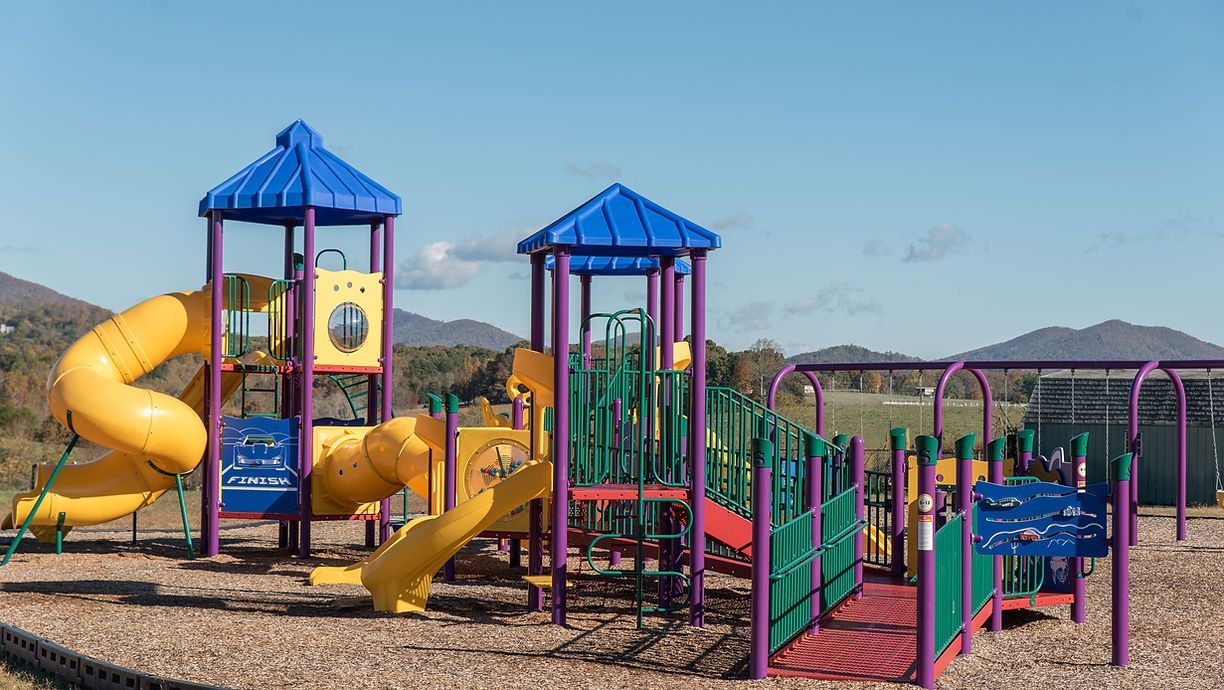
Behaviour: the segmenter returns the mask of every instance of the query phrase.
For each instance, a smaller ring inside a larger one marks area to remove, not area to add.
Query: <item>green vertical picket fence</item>
[[[961,584],[962,580],[961,525],[962,515],[958,514],[940,528],[936,533],[934,542],[935,550],[935,648],[936,659],[956,638],[962,628]]]

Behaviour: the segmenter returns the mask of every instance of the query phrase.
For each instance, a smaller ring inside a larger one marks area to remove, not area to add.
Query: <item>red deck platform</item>
[[[866,574],[862,600],[847,602],[825,616],[818,634],[800,636],[772,657],[768,675],[802,677],[830,680],[909,683],[916,680],[916,628],[917,588],[880,574]],[[1031,597],[1005,599],[1003,608],[1007,610],[1034,607],[1071,604],[1072,595],[1042,593]],[[936,678],[960,652],[959,636],[935,662]],[[975,631],[985,624],[991,611],[989,602],[974,617],[972,624]]]

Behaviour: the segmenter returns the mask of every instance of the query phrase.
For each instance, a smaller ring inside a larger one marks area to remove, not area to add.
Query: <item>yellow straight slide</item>
[[[552,478],[552,464],[546,461],[535,461],[527,464],[499,483],[442,514],[418,518],[409,523],[362,565],[359,580],[373,596],[375,610],[400,613],[424,611],[428,600],[433,575],[467,543],[488,528],[500,518],[530,500],[547,497],[551,494]]]

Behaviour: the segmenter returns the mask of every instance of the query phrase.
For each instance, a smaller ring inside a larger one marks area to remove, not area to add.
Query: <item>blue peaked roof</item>
[[[642,276],[651,271],[659,271],[660,259],[648,257],[577,256],[572,256],[570,264],[570,274],[575,275],[606,276]],[[688,275],[692,272],[690,265],[682,260],[675,260],[675,272],[679,275]],[[550,254],[545,260],[545,270],[552,270],[555,260]]]
[[[305,206],[315,206],[315,225],[349,225],[364,224],[387,215],[400,215],[402,211],[401,199],[323,147],[322,137],[302,120],[297,120],[276,136],[276,147],[207,193],[199,203],[199,215],[204,216],[209,210],[222,210],[226,219],[278,225],[291,221],[299,225],[303,222]]]
[[[601,193],[543,229],[520,242],[517,253],[528,254],[549,249],[556,245],[567,245],[575,255],[634,257],[687,255],[692,249],[715,249],[721,246],[721,237],[654,203],[619,183],[615,183]]]

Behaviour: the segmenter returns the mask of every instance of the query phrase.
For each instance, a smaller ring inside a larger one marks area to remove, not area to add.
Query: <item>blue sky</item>
[[[405,198],[405,215],[398,224],[399,306],[436,318],[477,318],[518,333],[527,332],[526,261],[513,255],[513,243],[617,180],[724,236],[724,247],[711,257],[710,336],[736,348],[768,336],[793,352],[846,342],[934,357],[987,344],[1047,325],[1086,326],[1111,318],[1172,327],[1224,343],[1224,322],[1216,318],[1224,241],[1224,7],[1216,3],[645,3],[228,3],[132,2],[128,3],[23,3],[7,7],[0,34],[0,269],[116,310],[163,291],[197,288],[203,279],[204,223],[194,215],[202,193],[267,150],[278,130],[300,116],[322,133],[329,148]],[[227,234],[226,268],[274,273],[279,265],[279,231],[233,225]],[[608,278],[595,288],[597,309],[640,302],[641,281]],[[321,233],[320,244],[362,255],[366,232],[346,229]]]

